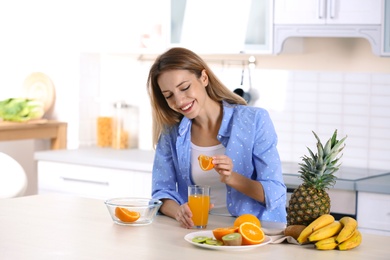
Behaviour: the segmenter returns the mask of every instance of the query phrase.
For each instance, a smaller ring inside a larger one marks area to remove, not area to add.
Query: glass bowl
[[[135,226],[139,226],[151,224],[157,214],[159,209],[162,204],[161,200],[145,198],[125,197],[120,198],[115,198],[109,199],[104,202],[107,208],[112,219],[115,223],[120,225]],[[118,210],[131,214],[140,215],[135,217],[137,219],[126,219],[119,214],[118,215]]]

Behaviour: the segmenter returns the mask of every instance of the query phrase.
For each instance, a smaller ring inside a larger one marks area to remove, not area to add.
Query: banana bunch
[[[314,243],[316,248],[320,250],[329,250],[333,249],[346,250],[352,249],[360,245],[362,240],[362,236],[357,227],[357,221],[353,218],[346,216],[342,218],[337,222],[332,215],[328,214],[324,214],[319,217],[306,227],[300,234],[297,240],[300,244]]]

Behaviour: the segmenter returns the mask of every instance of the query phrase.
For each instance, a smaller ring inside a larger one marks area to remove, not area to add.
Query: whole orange
[[[236,220],[234,222],[234,226],[239,227],[242,223],[249,222],[254,224],[261,228],[261,223],[260,221],[255,215],[251,214],[244,214],[236,218]]]

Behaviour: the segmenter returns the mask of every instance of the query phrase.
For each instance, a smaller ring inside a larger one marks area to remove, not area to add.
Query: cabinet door
[[[40,194],[47,193],[62,193],[94,198],[105,199],[116,197],[151,197],[151,172],[145,172],[105,168],[54,162],[38,161],[38,188]]]
[[[363,0],[327,0],[327,15],[326,24],[363,24],[367,25],[372,24],[381,24],[382,0],[369,0],[371,1]]]
[[[324,24],[326,16],[326,0],[293,0],[295,1],[287,0],[274,0],[274,23],[277,24]]]
[[[275,0],[274,15],[274,24],[295,24],[308,25],[333,24],[346,25],[344,24],[356,25],[363,24],[367,25],[372,24],[381,24],[381,14],[382,0],[312,0],[297,0],[293,1],[289,0]]]
[[[365,192],[359,192],[358,195],[357,220],[359,224],[359,227],[369,229],[375,230],[390,231],[390,194],[380,194]]]
[[[250,51],[257,53],[270,53],[272,45],[270,43],[272,36],[272,5],[270,0],[234,0],[230,1],[222,0],[171,0],[170,46],[180,46],[185,47],[202,54],[231,54]]]

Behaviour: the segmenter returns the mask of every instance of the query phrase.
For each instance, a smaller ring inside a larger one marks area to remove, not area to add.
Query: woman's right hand
[[[193,227],[194,225],[192,218],[192,213],[188,205],[188,203],[183,203],[178,209],[175,215],[175,219],[179,222],[182,227],[189,229]]]

